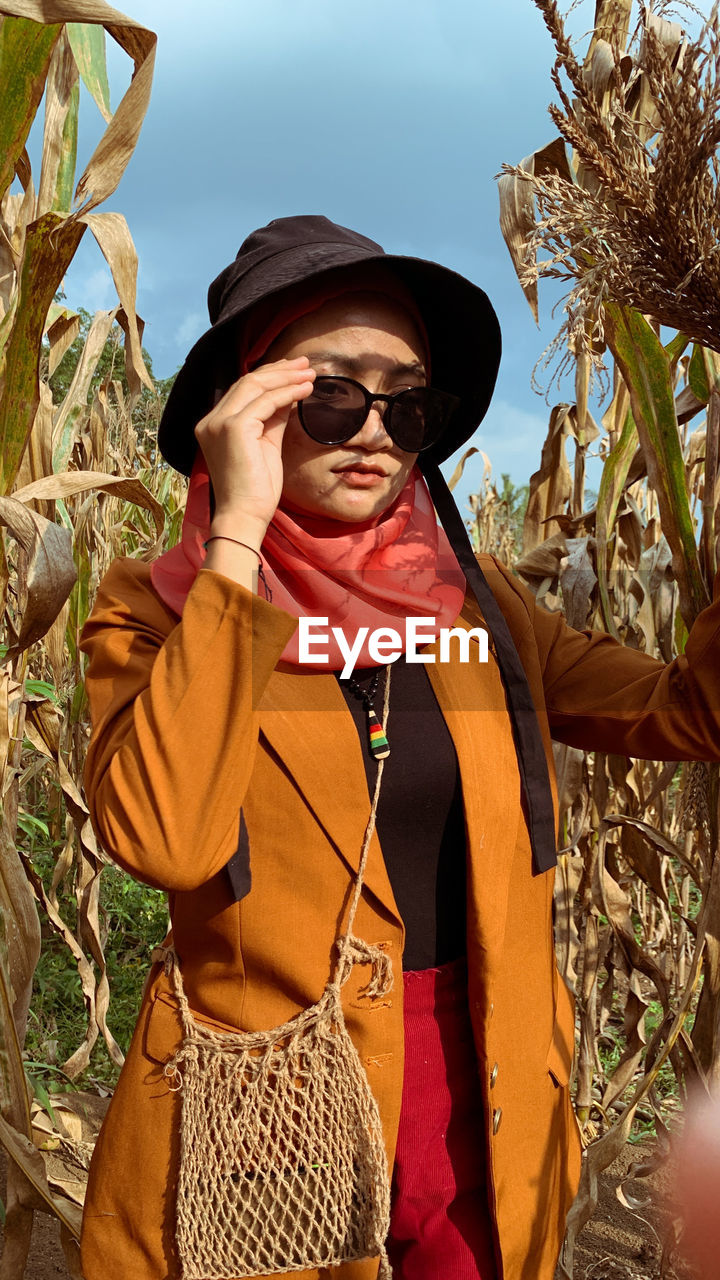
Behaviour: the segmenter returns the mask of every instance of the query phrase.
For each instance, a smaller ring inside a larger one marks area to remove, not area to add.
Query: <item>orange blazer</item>
[[[169,891],[173,935],[191,1005],[198,1018],[220,1028],[269,1029],[318,999],[325,986],[370,807],[358,735],[334,675],[297,672],[279,662],[296,620],[217,573],[200,571],[179,621],[153,592],[147,564],[118,560],[104,579],[83,638],[93,727],[85,783],[96,830],[106,851],[135,877]],[[574,1047],[573,999],[556,970],[551,923],[553,875],[533,875],[514,745],[499,674],[492,657],[488,663],[435,662],[426,668],[456,748],[462,782],[467,835],[469,997],[486,1123],[484,1136],[499,1280],[551,1280],[580,1170],[580,1142],[567,1088]],[[694,626],[684,656],[667,665],[619,645],[603,633],[580,633],[536,605],[533,595],[488,557],[480,560],[509,624],[535,699],[552,775],[551,737],[575,746],[651,758],[720,758],[720,602],[709,607]],[[174,1191],[178,1161],[179,1096],[168,1089],[162,1067],[180,1043],[180,1026],[169,980],[157,965],[146,988],[135,1034],[92,1161],[84,1218],[82,1258],[86,1280],[179,1280],[174,1235]],[[391,955],[395,988],[381,1000],[362,995],[370,971],[357,965],[343,991],[346,1019],[378,1103],[391,1164],[397,1133],[403,1075],[402,962],[404,934],[376,835],[373,840],[355,932]],[[240,902],[234,901],[225,867],[237,848],[241,805],[251,846],[252,889]],[[338,1280],[375,1280],[376,1259],[334,1268]],[[458,625],[481,626],[476,604],[467,601]],[[299,1273],[308,1280],[331,1276],[325,1270]]]

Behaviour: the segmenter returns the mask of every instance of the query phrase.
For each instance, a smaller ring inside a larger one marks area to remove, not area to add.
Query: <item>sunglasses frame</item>
[[[313,395],[297,402],[298,418],[307,435],[316,443],[330,446],[344,444],[362,429],[374,404],[379,401],[384,402],[386,406],[381,415],[383,427],[396,446],[406,452],[422,452],[432,447],[440,437],[447,426],[452,414],[460,403],[460,398],[450,393],[431,387],[422,386],[405,388],[401,391],[389,394],[369,391],[363,384],[352,378],[340,375],[328,375],[322,374],[316,380],[316,384],[325,381],[348,383],[362,392],[365,402],[365,411],[361,424],[341,439],[323,440],[314,435],[308,428],[304,419],[304,410]],[[394,406],[401,397],[417,390],[430,392],[446,410],[444,420],[436,435],[418,450],[406,448],[395,439],[392,430],[392,415]]]

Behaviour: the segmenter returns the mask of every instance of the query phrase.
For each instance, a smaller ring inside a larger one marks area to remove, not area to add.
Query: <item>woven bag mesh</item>
[[[221,1035],[195,1024],[186,1031],[182,1046],[166,1068],[167,1075],[182,1092],[181,1155],[177,1202],[177,1242],[184,1280],[222,1280],[310,1269],[380,1255],[382,1276],[390,1276],[384,1248],[390,1212],[388,1171],[379,1113],[356,1050],[345,1027],[337,986],[329,985],[320,1001],[288,1024],[269,1033]]]

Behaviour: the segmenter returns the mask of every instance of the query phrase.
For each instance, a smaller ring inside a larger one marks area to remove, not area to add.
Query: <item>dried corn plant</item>
[[[527,486],[517,488],[512,485],[509,474],[502,475],[502,488],[498,488],[497,482],[492,475],[492,466],[489,458],[483,451],[473,446],[463,454],[448,483],[451,490],[455,489],[463,476],[467,462],[472,455],[480,454],[483,460],[483,473],[478,491],[469,495],[467,503],[470,514],[466,521],[474,549],[478,552],[488,553],[509,567],[513,567],[518,556],[522,539],[522,519],[527,499]]]
[[[561,136],[500,178],[501,224],[523,289],[536,316],[540,277],[569,281],[564,325],[549,354],[575,377],[575,403],[554,408],[539,469],[531,479],[523,553],[516,566],[548,608],[563,607],[572,626],[604,628],[619,640],[668,661],[682,651],[689,627],[708,601],[717,561],[720,312],[717,305],[720,264],[717,145],[720,140],[720,33],[716,8],[694,42],[677,25],[642,7],[634,33],[632,0],[599,0],[586,55],[578,59],[553,0],[535,0],[556,46],[553,80],[559,100],[549,111]],[[619,1153],[641,1117],[654,1122],[661,1148],[692,1081],[716,1084],[720,1074],[720,937],[717,766],[655,763],[561,749],[557,753],[562,813],[560,858],[556,886],[557,948],[561,972],[577,993],[579,1018],[574,1100],[586,1147],[581,1190],[570,1214],[561,1272],[571,1280],[576,1235],[597,1207],[599,1175]],[[601,420],[595,423],[588,407],[593,372],[612,358],[612,386]],[[585,464],[589,444],[604,459],[597,504],[585,511]],[[660,325],[679,330],[669,341]]]
[[[716,154],[720,140],[720,35],[716,7],[693,42],[684,37],[680,26],[641,6],[640,24],[629,42],[631,0],[599,4],[590,51],[582,63],[576,57],[555,3],[545,0],[539,6],[558,53],[552,77],[560,102],[550,106],[550,115],[562,138],[518,166],[503,166],[512,185],[519,178],[518,200],[535,204],[529,235],[512,235],[511,246],[525,293],[536,311],[538,277],[555,278],[571,283],[562,338],[572,352],[584,352],[597,361],[604,342],[603,303],[625,304],[715,350],[720,350],[720,171]]]
[[[100,0],[0,0],[0,525],[3,529],[0,564],[3,635],[0,681],[0,765],[2,808],[0,827],[0,1139],[8,1156],[7,1212],[0,1278],[23,1276],[35,1207],[58,1217],[70,1276],[80,1277],[77,1243],[81,1200],[76,1183],[47,1167],[40,1152],[43,1127],[25,1075],[22,1053],[33,975],[40,949],[39,905],[76,960],[86,1008],[88,1030],[63,1070],[71,1077],[83,1070],[99,1035],[118,1064],[123,1058],[106,1023],[109,997],[98,887],[103,858],[92,833],[80,783],[86,736],[78,639],[97,579],[115,554],[154,554],[163,536],[164,507],[145,482],[162,491],[176,526],[181,496],[138,444],[132,408],[142,387],[154,389],[142,359],[142,324],[135,311],[137,258],[124,217],[97,209],[114,191],[134,150],[150,96],[156,36]],[[82,236],[89,229],[110,267],[119,305],[94,317],[71,383],[60,403],[54,403],[47,380],[78,333],[80,318],[55,299]],[[49,891],[18,846],[18,817],[37,789],[45,789],[62,829],[62,850]],[[104,118],[106,129],[77,183],[76,173],[81,82]],[[123,331],[126,394],[111,375],[90,395],[93,374],[115,324]],[[128,53],[133,79],[112,112],[105,57],[106,31]],[[58,894],[63,882],[71,882],[78,910],[72,929],[60,912]],[[35,175],[26,146],[42,103],[44,114],[39,162]]]

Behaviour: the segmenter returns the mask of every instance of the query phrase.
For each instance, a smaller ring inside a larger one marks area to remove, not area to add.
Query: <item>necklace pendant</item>
[[[379,719],[372,706],[367,706],[367,712],[370,754],[377,760],[386,759],[390,753],[390,746]]]

